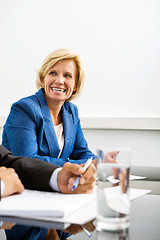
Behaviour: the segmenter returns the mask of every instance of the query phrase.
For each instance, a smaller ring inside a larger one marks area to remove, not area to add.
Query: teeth
[[[65,92],[65,89],[54,88],[50,88],[53,90],[57,92]]]

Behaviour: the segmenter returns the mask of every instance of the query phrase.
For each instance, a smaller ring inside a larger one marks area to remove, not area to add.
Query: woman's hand
[[[120,151],[111,151],[113,152],[109,152],[104,156],[103,161],[105,163],[117,163],[117,162],[116,158],[119,152]],[[113,175],[116,180],[118,177],[118,168],[112,168]]]
[[[113,163],[117,162],[116,159],[117,154],[118,156],[119,151],[111,151],[113,152],[109,152],[104,156],[103,161],[103,162],[108,163]]]

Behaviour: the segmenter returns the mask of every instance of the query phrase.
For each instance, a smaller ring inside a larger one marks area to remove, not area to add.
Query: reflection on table
[[[80,232],[84,231],[86,235],[86,236],[91,235],[92,235],[91,232],[92,232],[96,229],[95,228],[94,220],[86,223],[84,225],[72,224],[68,223],[54,222],[38,220],[28,219],[24,218],[12,217],[8,217],[2,216],[4,217],[0,217],[0,220],[2,223],[1,229],[7,230],[11,230],[15,226],[31,226],[45,228],[51,229],[62,230],[67,233],[74,234],[80,233]]]

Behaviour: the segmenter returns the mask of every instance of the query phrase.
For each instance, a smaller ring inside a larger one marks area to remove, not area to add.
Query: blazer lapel
[[[66,158],[68,158],[73,147],[74,137],[74,123],[72,115],[66,110],[64,104],[62,108],[62,117],[63,123],[64,139],[64,145],[61,155],[61,157]]]
[[[44,94],[42,89],[40,89],[36,94],[39,100],[41,107],[42,114],[44,122],[44,128],[43,130],[45,134],[47,141],[50,153],[50,157],[58,157],[60,150],[59,146],[55,132],[53,124],[49,110]]]

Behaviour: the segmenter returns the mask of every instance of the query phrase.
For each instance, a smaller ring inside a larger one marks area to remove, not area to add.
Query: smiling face
[[[68,99],[70,98],[72,94],[76,89],[76,82],[77,68],[75,63],[73,59],[65,59],[56,63],[49,71],[41,82],[45,92],[45,96],[47,101],[47,103],[51,103],[56,102],[62,104]]]

